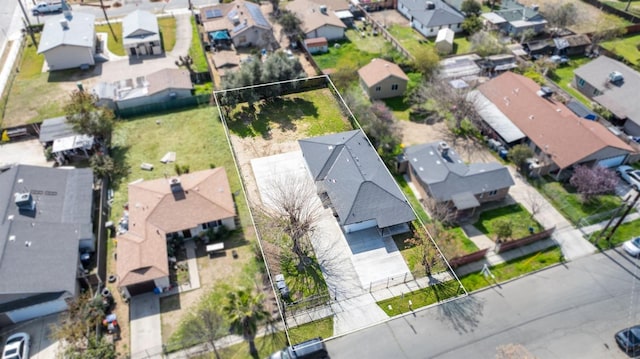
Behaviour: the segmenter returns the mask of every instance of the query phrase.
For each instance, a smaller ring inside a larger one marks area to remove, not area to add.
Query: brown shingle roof
[[[146,76],[146,79],[149,84],[148,87],[148,96],[167,89],[192,89],[193,87],[189,72],[184,69],[171,69],[167,68],[150,74]]]
[[[546,153],[550,154],[553,160],[559,168],[565,168],[577,163],[594,153],[607,147],[611,147],[633,152],[633,149],[597,122],[580,119],[570,110],[560,102],[544,99],[536,93],[541,87],[529,78],[510,72],[506,72],[477,88],[486,97],[520,129],[527,137]]]
[[[328,7],[326,13],[322,13],[320,10],[320,5],[314,2],[307,0],[296,0],[287,3],[286,9],[297,14],[302,22],[301,27],[304,32],[308,33],[326,25],[329,25],[342,28],[346,28],[346,26],[334,12],[335,10]]]
[[[200,224],[233,217],[236,213],[234,204],[225,170],[222,167],[183,175],[179,179],[183,191],[175,196],[171,189],[169,180],[163,178],[129,185],[129,231],[118,238],[118,250],[117,271],[119,278],[119,287],[159,278],[168,275],[168,269],[166,243],[166,234],[196,227]]]
[[[200,10],[200,18],[206,32],[222,30],[228,30],[232,38],[250,29],[257,27],[267,30],[271,30],[271,25],[260,11],[259,5],[252,3],[248,4],[242,0],[237,0],[230,3],[202,7]],[[207,18],[207,10],[220,10],[222,16],[211,18]],[[234,23],[233,18],[237,17],[239,24]],[[246,22],[246,26],[238,26],[238,25]],[[255,18],[256,15],[260,18]]]
[[[368,87],[370,87],[391,76],[408,81],[408,77],[407,76],[398,65],[382,59],[376,58],[369,63],[358,70],[358,74]]]

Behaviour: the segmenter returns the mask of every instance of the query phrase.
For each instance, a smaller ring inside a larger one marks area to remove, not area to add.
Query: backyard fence
[[[371,16],[368,12],[364,10],[361,5],[357,4],[355,6],[364,14],[368,21],[370,21],[372,25],[372,30],[379,31],[382,37],[386,40],[390,42],[395,49],[408,59],[414,60],[413,56],[400,44],[400,42],[395,39],[392,34],[389,33],[386,29],[386,27],[381,24]]]
[[[605,12],[615,15],[635,24],[640,23],[640,18],[639,18],[632,14],[615,8],[599,0],[581,0]]]
[[[17,52],[13,66],[9,74],[0,98],[0,107],[2,110],[1,116],[0,118],[4,118],[7,104],[12,87],[14,83],[15,79],[19,72],[19,67],[21,63],[25,48],[29,42],[25,40],[24,35],[19,38],[20,39],[14,40],[20,43],[17,47]],[[13,44],[9,50],[9,51],[13,51]],[[7,51],[5,48],[5,54]],[[9,42],[6,44],[9,45]]]
[[[114,111],[116,116],[120,118],[127,119],[139,116],[156,113],[196,107],[202,105],[209,105],[211,102],[211,94],[203,94],[201,95],[196,95],[191,97],[174,99],[169,101],[126,108],[122,109],[118,108]]]

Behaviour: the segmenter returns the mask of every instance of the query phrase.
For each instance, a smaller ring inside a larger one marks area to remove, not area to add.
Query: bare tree
[[[544,5],[543,12],[544,16],[552,29],[553,33],[557,32],[575,24],[579,18],[578,15],[578,10],[574,3],[570,2],[550,2]]]
[[[304,269],[310,262],[308,255],[308,237],[315,229],[321,217],[323,208],[322,203],[318,200],[314,184],[306,177],[287,176],[283,175],[272,180],[267,190],[262,193],[263,199],[262,212],[269,223],[264,223],[268,227],[274,227],[286,235],[290,241],[291,250],[299,258],[299,270]]]
[[[544,205],[544,201],[543,197],[539,194],[532,188],[528,188],[525,199],[526,203],[529,207],[530,214],[530,218],[534,218],[540,211]]]
[[[433,219],[445,225],[450,225],[455,221],[456,215],[455,209],[450,203],[446,202],[439,202],[434,199],[430,197],[423,200],[425,207],[432,219]]]
[[[420,252],[419,252],[421,264],[425,271],[427,276],[431,276],[433,272],[440,269],[444,269],[444,256],[448,258],[452,258],[465,254],[461,242],[449,231],[441,224],[437,222],[431,222],[424,228],[421,227],[416,229],[412,238],[405,240],[405,243],[412,246],[419,246]]]
[[[227,334],[227,327],[225,326],[223,317],[217,308],[205,301],[203,305],[198,308],[196,312],[191,313],[187,321],[188,324],[184,326],[184,330],[183,337],[188,340],[192,340],[196,342],[206,342],[214,352],[216,359],[220,359],[221,358],[216,346],[215,341],[219,339]]]

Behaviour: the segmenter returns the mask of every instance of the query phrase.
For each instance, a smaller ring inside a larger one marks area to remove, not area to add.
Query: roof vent
[[[239,25],[240,21],[240,19],[238,15],[234,16],[233,16],[231,20],[232,20],[234,26],[235,26]]]
[[[442,157],[448,157],[449,151],[450,148],[446,142],[442,141],[443,142],[439,142],[438,147],[438,151],[441,153]]]
[[[18,206],[19,210],[34,211],[35,209],[35,202],[31,194],[32,193],[26,192],[22,193],[16,193],[14,196],[15,200],[15,204]]]
[[[63,30],[67,30],[69,27],[68,20],[65,18],[61,19],[60,18],[60,22],[59,20],[61,26]]]
[[[435,9],[435,3],[431,1],[427,1],[426,4],[426,8],[427,10],[431,10]]]
[[[554,93],[554,90],[548,87],[544,86],[543,87],[542,86],[538,92],[539,97],[548,98]]]
[[[183,191],[180,180],[178,177],[174,177],[169,180],[170,186],[172,192],[179,192]]]
[[[624,82],[624,79],[623,74],[617,71],[612,71],[609,75],[609,81],[614,84]]]
[[[323,14],[327,14],[327,6],[325,5],[320,5],[320,7],[319,8],[321,13]]]
[[[14,235],[10,235],[9,237],[9,241],[12,242],[14,242],[16,238],[16,236]]]

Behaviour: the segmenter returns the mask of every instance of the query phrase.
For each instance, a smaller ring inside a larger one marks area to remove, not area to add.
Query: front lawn
[[[351,126],[341,113],[339,106],[329,89],[320,89],[274,98],[269,101],[261,101],[255,105],[255,111],[250,110],[247,104],[241,104],[231,111],[227,123],[231,132],[241,137],[253,137],[260,136],[268,138],[271,131],[298,131],[302,137],[311,137],[330,133],[334,133],[351,130]]]
[[[474,223],[475,227],[490,238],[490,239],[495,240],[497,236],[496,235],[495,227],[498,221],[506,220],[511,223],[512,232],[511,239],[518,239],[530,235],[529,228],[532,227],[537,231],[544,229],[521,204],[515,204],[507,206],[498,208],[482,212],[479,217],[478,221]]]
[[[530,181],[546,198],[563,216],[574,224],[578,224],[582,220],[594,215],[611,211],[621,206],[622,200],[615,194],[595,196],[590,202],[583,202],[580,195],[574,189],[569,186],[564,187],[561,183],[553,181],[547,181],[543,179]]]
[[[464,291],[461,287],[459,282],[455,280],[449,281],[431,285],[429,287],[406,293],[401,296],[391,298],[377,302],[378,306],[388,315],[391,317],[401,314],[451,298],[464,294]]]
[[[472,273],[459,278],[462,284],[467,291],[471,292],[494,284],[503,282],[541,269],[562,262],[563,256],[560,247],[553,247],[543,251],[535,253],[500,264],[490,268],[491,272],[496,278],[486,278],[482,273]]]
[[[296,301],[312,296],[322,295],[328,293],[327,286],[319,264],[315,257],[310,258],[311,262],[305,266],[303,271],[298,270],[298,257],[286,257],[281,260],[281,269],[290,292],[291,300]]]
[[[622,38],[615,39],[602,43],[601,46],[606,49],[622,57],[632,64],[637,66],[640,65],[640,50],[637,49],[640,44],[640,34],[633,34],[635,35],[626,36]]]
[[[640,233],[640,219],[629,222],[621,224],[611,238],[608,243],[605,238],[601,238],[595,243],[598,248],[603,249],[609,249],[621,244],[626,241],[633,238],[638,236]],[[602,231],[598,231],[591,234],[588,238],[593,242],[598,237],[601,232]]]

